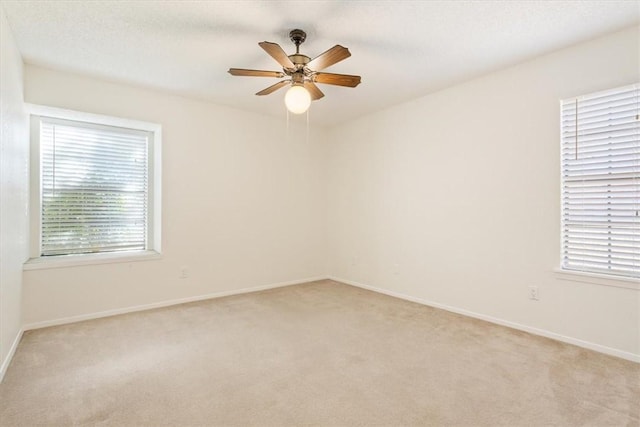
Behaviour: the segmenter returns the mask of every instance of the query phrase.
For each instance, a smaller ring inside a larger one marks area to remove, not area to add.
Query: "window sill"
[[[556,279],[565,280],[585,283],[629,289],[640,290],[640,280],[626,277],[618,277],[601,274],[568,270],[564,270],[560,268],[555,268],[554,272]]]
[[[162,259],[161,254],[155,251],[142,251],[138,252],[131,252],[111,253],[91,254],[69,255],[50,257],[44,257],[32,258],[23,264],[23,270],[34,270],[73,267],[91,265],[119,263],[145,261]]]

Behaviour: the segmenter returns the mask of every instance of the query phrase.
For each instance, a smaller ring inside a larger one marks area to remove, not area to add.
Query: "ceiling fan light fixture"
[[[293,85],[286,93],[284,101],[288,111],[294,114],[301,114],[307,111],[311,103],[311,96],[307,90],[303,86],[299,85]]]

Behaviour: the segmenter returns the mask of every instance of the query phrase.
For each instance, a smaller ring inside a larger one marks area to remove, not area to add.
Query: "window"
[[[32,256],[40,261],[71,255],[124,254],[128,255],[154,252],[159,252],[159,148],[160,129],[158,125],[51,109],[40,107],[45,114],[32,114],[32,225],[34,229]]]
[[[562,222],[562,269],[640,279],[640,85],[633,85],[561,101]]]

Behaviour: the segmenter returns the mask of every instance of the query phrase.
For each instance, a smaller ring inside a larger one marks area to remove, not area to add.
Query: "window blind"
[[[640,278],[640,85],[632,85],[561,102],[562,216],[562,269]]]
[[[146,250],[148,214],[148,152],[149,136],[148,132],[63,120],[42,118],[40,125],[42,225],[41,232],[41,255],[45,256],[138,250]]]

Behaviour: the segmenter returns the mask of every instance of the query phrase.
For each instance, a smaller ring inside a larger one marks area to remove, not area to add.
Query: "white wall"
[[[558,99],[639,81],[638,28],[632,29],[566,49],[357,120],[328,131],[313,128],[311,142],[287,140],[283,121],[184,98],[27,65],[25,70],[26,102],[161,123],[163,127],[163,259],[154,261],[29,271],[24,273],[23,320],[29,326],[98,312],[322,276],[329,272],[333,277],[561,338],[640,361],[640,291],[561,280],[552,272],[559,260],[559,180]],[[527,300],[527,286],[539,286],[541,301]],[[178,279],[180,266],[190,267],[190,279]]]
[[[15,43],[3,9],[0,6],[0,121],[1,125],[0,140],[0,381],[3,376],[21,331],[21,308],[22,264],[28,256],[27,204],[28,200],[28,151],[27,118],[23,108],[23,66],[21,57]]]
[[[76,317],[93,313],[293,281],[301,281],[325,275],[324,154],[324,129],[311,129],[312,139],[295,140],[293,127],[288,134],[285,120],[240,111],[181,97],[27,65],[25,69],[25,99],[30,103],[159,123],[163,128],[162,260],[25,271],[23,298],[24,321],[27,325]],[[187,266],[191,273],[189,279],[179,279],[181,266]]]
[[[571,341],[640,361],[639,291],[557,279],[552,270],[559,266],[560,227],[559,162],[559,99],[639,82],[639,28],[631,29],[562,50],[371,115],[330,130],[328,185],[329,272],[333,277],[373,287],[553,336],[563,336]],[[527,300],[527,286],[539,286],[540,301]]]

